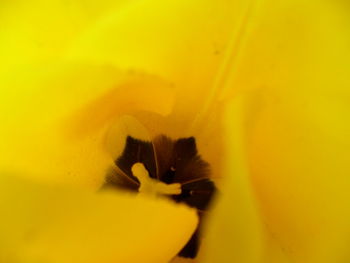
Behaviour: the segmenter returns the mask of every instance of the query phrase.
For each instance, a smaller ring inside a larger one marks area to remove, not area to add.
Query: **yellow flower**
[[[346,247],[349,236],[349,183],[348,174],[349,138],[348,75],[349,71],[348,20],[343,3],[325,0],[263,1],[186,0],[172,1],[145,0],[111,1],[69,1],[20,0],[1,2],[0,52],[2,60],[0,68],[1,96],[0,100],[1,214],[0,262],[169,262],[187,242],[197,225],[198,219],[193,209],[164,200],[109,191],[96,194],[105,180],[106,172],[121,153],[127,134],[149,139],[161,134],[176,138],[195,136],[198,149],[203,159],[210,163],[212,174],[221,189],[221,196],[205,226],[206,232],[197,262],[347,262],[350,257]]]
[[[255,1],[248,20],[242,32],[237,55],[227,86],[229,90],[225,94],[232,94],[233,99],[228,107],[226,122],[226,134],[229,157],[226,164],[227,178],[226,195],[218,206],[209,229],[207,251],[202,262],[299,262],[315,263],[324,262],[348,262],[350,258],[348,246],[350,224],[349,197],[350,182],[349,177],[349,78],[349,5],[339,1],[298,1]]]
[[[4,222],[6,228],[2,230],[4,261],[93,262],[167,262],[179,252],[189,239],[197,226],[198,220],[196,213],[193,209],[160,200],[156,203],[141,196],[136,197],[117,192],[95,193],[103,185],[108,169],[112,167],[122,148],[124,137],[121,122],[127,114],[142,123],[126,127],[129,134],[142,134],[143,125],[151,137],[162,134],[176,138],[196,135],[200,129],[207,127],[201,138],[196,136],[196,141],[203,158],[211,162],[212,171],[218,170],[220,164],[211,161],[218,154],[220,137],[210,143],[206,142],[219,127],[215,118],[219,112],[214,114],[210,123],[201,117],[193,124],[204,103],[202,98],[209,98],[211,91],[202,82],[213,77],[213,71],[220,63],[215,51],[216,47],[210,40],[196,55],[206,62],[198,61],[195,56],[191,57],[208,32],[202,32],[197,44],[184,41],[185,26],[192,20],[192,9],[199,3],[162,3],[164,10],[180,10],[184,19],[182,27],[177,24],[178,19],[167,19],[168,24],[150,20],[155,13],[164,19],[168,16],[165,12],[152,12],[159,3],[137,1],[117,4],[107,3],[103,10],[95,10],[96,3],[74,1],[70,3],[60,2],[31,1],[4,4],[3,24],[8,26],[1,34],[4,61],[1,72],[2,93],[1,120],[4,128],[1,132],[1,169],[4,188],[9,190],[2,192],[7,214],[11,215]],[[172,53],[177,50],[177,46],[185,52],[181,61],[169,63],[168,59],[162,58],[166,55],[173,57]],[[162,37],[157,31],[165,26],[175,27]],[[52,188],[52,184],[75,188],[73,195],[70,189]],[[146,17],[137,21],[143,23],[132,25],[141,14]],[[16,185],[29,184],[21,190],[16,191]],[[218,45],[227,42],[218,34]],[[147,38],[154,52],[145,46]],[[200,65],[213,64],[210,68],[205,67],[200,71]],[[208,8],[217,4],[207,2]],[[50,199],[57,200],[49,207]],[[141,49],[149,53],[137,54]],[[218,25],[208,30],[214,32]],[[20,203],[13,208],[10,203]],[[138,32],[140,39],[133,39]],[[126,42],[134,42],[134,48]],[[200,23],[193,28],[201,29]],[[198,98],[198,91],[204,97]],[[134,27],[145,26],[141,30]],[[143,20],[151,22],[148,26]]]

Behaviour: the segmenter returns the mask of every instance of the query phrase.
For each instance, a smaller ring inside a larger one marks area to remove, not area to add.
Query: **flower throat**
[[[210,179],[210,171],[209,164],[202,159],[198,153],[194,137],[184,138],[173,140],[168,137],[160,134],[151,141],[144,141],[128,136],[122,154],[115,161],[116,166],[109,170],[106,176],[103,188],[114,188],[155,195],[163,195],[177,202],[185,203],[189,206],[197,209],[199,217],[203,217],[213,196],[216,189],[214,184]],[[180,252],[179,256],[190,258],[194,258],[197,254],[199,246],[199,226],[193,235],[190,240]]]

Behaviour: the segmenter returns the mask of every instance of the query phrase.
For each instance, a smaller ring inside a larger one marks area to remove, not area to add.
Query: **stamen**
[[[211,200],[216,190],[215,184],[210,178],[210,167],[208,163],[202,159],[198,152],[195,137],[181,138],[174,140],[164,135],[160,135],[149,141],[145,141],[128,136],[126,140],[123,152],[115,160],[115,164],[118,169],[113,169],[111,174],[107,174],[105,183],[103,187],[116,187],[119,189],[127,189],[131,191],[138,191],[139,195],[150,195],[154,197],[164,196],[177,202],[186,204],[191,207],[196,208],[201,219],[207,210]],[[179,256],[187,258],[195,258],[199,247],[199,239],[200,225],[189,241],[179,253]]]
[[[152,196],[171,195],[180,195],[182,191],[181,190],[181,183],[166,184],[158,180],[154,179],[150,177],[148,172],[145,167],[142,163],[138,162],[133,165],[131,169],[133,175],[139,180],[140,184],[138,191],[143,194],[143,193],[148,194]]]

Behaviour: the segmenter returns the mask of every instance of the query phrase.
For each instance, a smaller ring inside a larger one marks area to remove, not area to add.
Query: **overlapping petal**
[[[30,176],[35,176],[43,180],[53,180],[71,184],[83,185],[95,188],[102,184],[106,169],[113,164],[113,159],[106,151],[104,145],[106,129],[113,120],[123,113],[130,113],[140,110],[148,110],[160,114],[166,114],[171,111],[173,103],[173,93],[170,85],[156,77],[138,73],[122,73],[113,67],[106,66],[68,65],[52,65],[51,69],[35,68],[29,68],[29,72],[15,71],[2,79],[2,85],[6,88],[1,91],[1,120],[3,127],[1,131],[1,171],[13,171]],[[165,99],[156,99],[156,94]]]
[[[139,1],[131,3],[118,13],[112,14],[99,22],[78,40],[67,55],[68,59],[86,61],[96,63],[110,63],[122,68],[142,69],[149,73],[157,75],[169,81],[174,85],[176,98],[173,112],[166,118],[146,113],[141,113],[136,116],[153,134],[163,133],[173,137],[195,136],[199,150],[205,159],[211,163],[214,176],[219,176],[221,162],[218,157],[222,148],[222,137],[215,135],[221,133],[222,106],[216,100],[221,85],[226,73],[227,65],[245,25],[252,1],[181,1]]]
[[[173,136],[197,135],[200,153],[212,164],[214,175],[222,174],[220,159],[224,139],[216,134],[222,134],[222,106],[231,98],[243,93],[244,101],[242,132],[231,145],[236,148],[243,141],[241,162],[248,161],[248,167],[238,165],[226,171],[243,187],[233,194],[224,188],[225,196],[219,205],[211,238],[222,232],[218,225],[223,224],[234,234],[233,244],[237,244],[240,236],[244,242],[235,257],[243,262],[257,262],[259,256],[267,262],[339,262],[349,260],[346,246],[349,234],[349,170],[348,166],[349,146],[349,79],[349,57],[348,21],[337,1],[251,1],[213,1],[182,1],[133,1],[114,9],[105,1],[107,9],[81,8],[84,2],[75,2],[71,5],[73,16],[66,12],[67,3],[59,1],[41,6],[38,12],[28,12],[28,4],[21,1],[18,9],[8,2],[3,5],[11,15],[1,17],[6,30],[1,33],[1,48],[4,61],[1,73],[2,78],[1,121],[5,128],[1,132],[1,169],[23,172],[44,178],[64,176],[68,181],[95,187],[99,185],[103,169],[112,161],[102,147],[107,124],[113,121],[113,116],[129,110],[127,102],[138,110],[132,113],[153,133],[163,132]],[[223,239],[223,246],[218,250],[220,242],[212,241],[208,249],[208,258],[230,259],[230,239]],[[119,69],[143,70],[148,77],[142,77],[140,82],[127,82],[125,96],[118,89],[125,80]],[[57,58],[80,64],[91,65],[67,70],[47,61]],[[168,91],[169,82],[174,87],[176,99],[173,111],[168,117],[160,116],[170,112],[172,96]],[[231,198],[246,205],[225,211],[223,207]],[[258,222],[254,196],[259,202],[263,222]],[[15,67],[19,77],[7,75],[8,66]],[[253,182],[255,197],[249,189],[249,178]],[[246,233],[237,229],[245,226],[251,228]],[[257,254],[247,254],[250,246]],[[151,89],[155,95],[153,102],[149,92]],[[226,223],[233,217],[236,224]],[[146,102],[139,100],[145,94]],[[34,249],[27,255],[36,255]],[[34,63],[29,69],[24,65]],[[235,213],[240,211],[240,217],[235,217]],[[115,105],[109,98],[120,103]],[[35,10],[35,4],[29,10]]]
[[[235,32],[239,30],[243,18],[246,13],[247,5],[239,2],[219,1],[147,1],[143,0],[131,3],[117,13],[114,13],[100,21],[78,40],[67,55],[71,59],[77,59],[90,62],[110,63],[122,68],[142,69],[149,73],[158,75],[174,83],[178,91],[177,107],[175,112],[183,117],[190,116],[192,120],[200,108],[211,99],[212,87],[222,62],[226,57],[229,40],[236,37]],[[193,104],[196,100],[202,103]]]
[[[348,158],[349,154],[349,109],[348,105],[349,93],[349,47],[348,21],[344,7],[335,1],[261,1],[250,24],[234,69],[231,72],[231,82],[227,83],[228,91],[223,93],[223,97],[245,94],[246,100],[243,138],[249,162],[249,172],[262,210],[262,219],[265,223],[269,242],[265,243],[266,262],[283,262],[284,258],[294,262],[345,262],[350,260],[347,247],[350,227],[349,222],[350,212],[348,204],[350,187]]]
[[[167,262],[175,256],[192,234],[197,224],[197,217],[195,211],[185,206],[179,206],[165,200],[156,200],[109,192],[102,193],[98,195],[76,188],[65,188],[43,184],[37,184],[11,176],[6,178],[3,174],[0,178],[0,189],[1,193],[0,210],[2,215],[0,229],[0,262],[37,262],[58,263],[62,262],[73,263],[121,262],[130,263],[138,262],[161,263]]]
[[[263,256],[263,248],[265,241],[263,223],[260,217],[260,213],[257,200],[253,191],[249,174],[243,140],[244,134],[242,135],[244,123],[244,100],[241,98],[236,98],[227,108],[225,123],[225,127],[226,147],[224,152],[225,160],[224,164],[225,176],[222,186],[218,195],[218,202],[214,204],[214,207],[206,223],[207,231],[204,237],[203,249],[198,262],[215,262],[226,263],[233,262],[260,263]]]

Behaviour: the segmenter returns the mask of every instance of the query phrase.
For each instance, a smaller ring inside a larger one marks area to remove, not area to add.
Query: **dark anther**
[[[126,142],[123,153],[115,161],[116,166],[108,172],[105,183],[103,187],[116,187],[126,189],[133,191],[137,191],[139,184],[137,178],[132,175],[131,168],[137,162],[143,163],[149,173],[150,177],[157,179],[167,184],[180,183],[182,191],[180,195],[174,195],[170,196],[174,201],[185,203],[190,206],[196,208],[201,216],[203,211],[207,210],[211,200],[216,190],[214,183],[209,179],[210,173],[209,164],[202,159],[198,153],[194,137],[184,138],[173,140],[161,134],[150,142],[143,141],[128,136]],[[194,258],[197,253],[199,245],[199,226],[189,241],[179,254],[179,256],[190,258]]]

